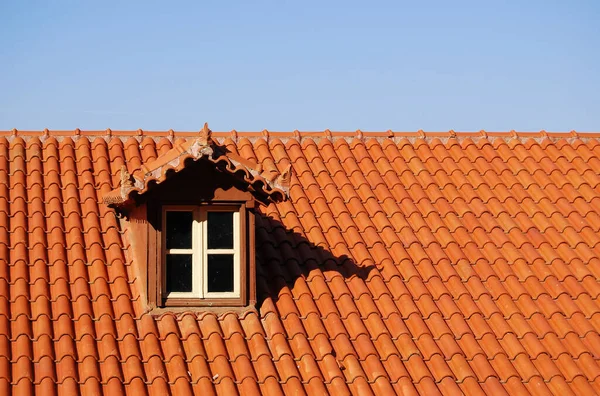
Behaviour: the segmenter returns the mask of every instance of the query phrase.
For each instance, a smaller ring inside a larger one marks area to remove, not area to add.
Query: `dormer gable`
[[[126,166],[122,166],[120,172],[120,185],[116,188],[103,196],[103,202],[111,207],[121,210],[135,204],[136,199],[147,192],[155,186],[165,182],[167,178],[182,171],[197,161],[206,161],[212,164],[216,170],[231,175],[244,184],[246,189],[250,192],[261,202],[285,200],[288,196],[291,177],[291,164],[281,172],[276,169],[265,169],[259,164],[227,149],[212,138],[212,133],[206,122],[196,138],[174,143],[172,148],[149,163],[143,164],[141,168],[129,173]]]
[[[264,204],[287,199],[291,174],[291,165],[281,173],[276,169],[263,169],[261,165],[229,150],[214,139],[206,123],[196,138],[175,142],[171,148],[154,159],[142,164],[130,173],[125,165],[120,168],[119,186],[103,196],[103,202],[123,216],[131,233],[133,261],[144,284],[149,308],[196,307],[245,307],[253,304],[256,300],[255,269],[254,215],[255,201]]]

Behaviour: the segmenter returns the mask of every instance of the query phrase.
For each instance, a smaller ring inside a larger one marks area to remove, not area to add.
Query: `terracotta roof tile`
[[[271,183],[291,165],[294,174],[289,185],[289,199],[257,208],[258,293],[261,299],[256,311],[245,314],[183,313],[154,316],[146,313],[143,289],[130,251],[129,226],[100,200],[121,187],[122,167],[133,176],[166,164],[199,137],[198,132],[0,132],[0,393],[96,394],[102,392],[120,394],[327,394],[445,394],[600,393],[600,283],[600,176],[600,135],[496,133],[346,133],[214,132],[211,138],[242,166]]]

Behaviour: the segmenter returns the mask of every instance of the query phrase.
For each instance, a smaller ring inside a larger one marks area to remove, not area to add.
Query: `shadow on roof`
[[[345,255],[337,256],[327,249],[316,245],[298,233],[288,229],[279,221],[261,213],[256,214],[256,247],[257,287],[257,308],[260,309],[265,300],[270,299],[276,302],[282,293],[290,293],[299,279],[310,279],[314,277],[323,277],[325,282],[331,282],[335,276],[340,277],[345,281],[354,277],[358,277],[364,280],[375,267],[371,265],[358,265],[352,258]],[[328,287],[321,290],[310,290],[314,299],[325,292],[330,293]],[[304,292],[302,288],[298,288],[293,294],[293,298],[299,298]],[[313,286],[316,282],[310,282]]]

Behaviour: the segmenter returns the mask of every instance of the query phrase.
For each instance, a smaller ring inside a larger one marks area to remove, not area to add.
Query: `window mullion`
[[[203,298],[204,296],[202,285],[202,251],[203,247],[201,242],[202,233],[201,226],[200,211],[198,207],[194,211],[194,230],[193,234],[194,254],[194,258],[193,263],[194,269],[193,273],[194,279],[193,278],[195,295],[199,298]]]
[[[207,288],[206,286],[208,275],[208,224],[207,217],[205,208],[201,208],[202,224],[202,292],[206,294],[207,292]]]

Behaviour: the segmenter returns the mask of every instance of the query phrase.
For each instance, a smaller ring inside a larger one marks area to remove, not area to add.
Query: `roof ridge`
[[[585,138],[600,138],[600,132],[578,132],[574,130],[567,132],[548,132],[544,130],[535,132],[527,131],[487,131],[483,130],[477,131],[426,131],[420,130],[412,132],[402,131],[364,131],[359,129],[355,131],[331,131],[327,129],[320,131],[269,131],[265,129],[260,131],[240,131],[234,130],[227,132],[212,132],[213,136],[221,138],[230,137],[236,140],[240,138],[294,138],[298,139],[307,138],[380,138],[384,137],[391,138],[475,138],[479,137],[520,138],[572,138],[576,137]],[[83,131],[78,128],[73,130],[51,130],[47,129],[41,130],[0,130],[0,136],[39,137],[148,137],[156,138],[161,137],[192,137],[198,135],[198,131],[175,131],[171,129],[166,131],[134,130],[87,130]]]

